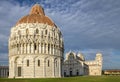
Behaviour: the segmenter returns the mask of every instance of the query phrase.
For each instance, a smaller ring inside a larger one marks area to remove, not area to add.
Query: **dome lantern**
[[[45,15],[44,10],[39,4],[35,4],[31,9],[30,14],[34,14]]]

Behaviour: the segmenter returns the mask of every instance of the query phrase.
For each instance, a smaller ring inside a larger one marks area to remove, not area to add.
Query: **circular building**
[[[31,9],[30,13],[27,15],[23,17],[17,22],[15,26],[11,28],[11,33],[9,39],[9,78],[40,78],[57,77],[61,77],[62,65],[64,49],[62,34],[60,30],[50,18],[46,16],[43,9],[39,4],[35,4]]]

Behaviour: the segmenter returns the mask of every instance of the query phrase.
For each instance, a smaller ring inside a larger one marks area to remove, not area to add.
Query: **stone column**
[[[33,75],[34,79],[36,75],[35,72],[35,57],[33,60],[33,64],[34,68],[33,72],[34,74]]]
[[[52,48],[53,52],[53,56],[55,53],[54,51],[56,50],[54,49],[55,47],[53,44],[53,50]]]
[[[3,68],[3,77],[5,77],[5,68]]]
[[[27,47],[27,52],[29,55],[30,51],[30,44],[28,42]]]
[[[20,44],[19,50],[19,54],[21,54],[21,48],[22,44]]]
[[[13,44],[11,47],[11,54],[13,54]]]
[[[54,45],[54,55],[56,55],[56,45]]]
[[[20,54],[20,44],[18,44],[17,49],[17,54]]]
[[[4,68],[4,77],[6,77],[6,68]]]
[[[26,43],[26,55],[28,52],[28,43]]]
[[[23,44],[21,44],[21,55],[23,52]]]
[[[31,51],[31,47],[29,42],[28,53],[28,55]]]
[[[21,44],[19,44],[19,54],[21,54]]]
[[[23,62],[23,58],[22,60],[22,69],[21,67],[22,78],[24,78],[24,73]]]
[[[3,77],[3,69],[1,67],[1,77]]]
[[[14,47],[14,54],[18,54],[16,53],[17,51],[16,45],[15,44]]]
[[[34,48],[35,44],[34,42],[32,46],[33,50],[33,53],[35,53],[35,46]]]
[[[3,78],[4,76],[4,69],[2,67],[2,73],[3,71],[2,76]]]
[[[29,43],[29,53],[31,53],[31,43]]]
[[[16,65],[16,61],[14,61],[13,68],[13,78],[16,77],[16,68],[17,70]]]
[[[44,61],[43,68],[44,66],[43,71],[43,75],[44,79],[46,76],[46,60],[44,58]]]
[[[59,58],[58,66],[59,72],[59,77],[61,77],[61,76],[62,66],[61,68],[62,64],[61,66],[62,61],[61,63],[61,58]]]
[[[50,43],[49,47],[50,49],[49,50],[49,54],[53,53],[52,52],[52,48],[50,47],[52,47]]]
[[[12,54],[14,54],[14,49],[15,51],[14,46],[13,44],[12,50]]]
[[[38,44],[39,48],[39,53],[41,53],[41,44],[40,43]]]
[[[46,54],[48,54],[48,44],[46,44]]]
[[[2,77],[4,77],[4,69],[2,67]]]
[[[2,77],[4,77],[4,69],[2,68],[3,69],[3,73]]]
[[[8,70],[10,69],[7,69],[7,79],[9,75],[8,76],[9,71]]]
[[[7,77],[7,67],[5,70],[5,77]]]
[[[58,56],[60,56],[60,48],[58,46]]]
[[[26,43],[26,55],[28,53],[27,48],[28,50],[28,43]]]
[[[24,44],[24,53],[26,53],[26,44]]]
[[[34,50],[34,44],[32,42],[31,47],[31,51],[32,55],[34,52],[33,48]]]
[[[44,50],[45,52],[45,44],[43,42],[43,48],[42,52],[45,53]]]
[[[23,47],[22,52],[24,55],[24,48],[25,48],[23,43]]]
[[[15,47],[15,43],[13,46],[13,53],[14,55],[16,50]]]
[[[53,77],[55,77],[55,70],[56,66],[55,68],[55,62],[53,58],[52,69]]]
[[[6,68],[4,68],[4,77],[6,77]]]
[[[13,49],[13,54],[15,54],[15,46],[13,44],[13,48],[12,51]]]
[[[5,77],[7,77],[7,68],[5,68]]]
[[[37,43],[36,47],[37,45],[37,55],[39,52],[39,43]]]
[[[15,53],[15,54],[19,54],[18,53],[17,45],[15,45],[15,50],[16,48]]]
[[[55,51],[55,55],[57,55],[57,47],[56,45]]]

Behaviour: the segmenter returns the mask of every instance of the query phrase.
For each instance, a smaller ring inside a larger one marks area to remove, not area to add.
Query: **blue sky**
[[[0,64],[7,64],[8,60],[8,39],[10,32],[11,27],[15,25],[18,20],[23,16],[27,15],[29,12],[32,6],[36,3],[38,3],[44,8],[46,15],[50,17],[61,30],[63,34],[65,47],[65,53],[71,50],[76,52],[80,52],[84,54],[86,60],[94,59],[95,55],[97,52],[101,52],[103,55],[103,69],[120,69],[120,0],[0,0]]]

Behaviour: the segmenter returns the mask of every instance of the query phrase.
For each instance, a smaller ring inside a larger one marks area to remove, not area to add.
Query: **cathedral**
[[[11,29],[11,31],[9,39],[9,78],[57,78],[67,76],[87,75],[101,75],[102,65],[102,56],[100,53],[96,55],[96,57],[95,61],[85,61],[85,60],[82,54],[80,54],[76,55],[74,52],[70,52],[66,54],[66,58],[64,61],[64,43],[63,39],[62,34],[59,28],[49,17],[45,15],[44,9],[38,4],[35,4],[31,9],[29,14],[21,18]]]
[[[62,74],[65,76],[77,76],[88,75],[97,76],[95,75],[99,76],[98,75],[100,76],[102,73],[102,54],[101,53],[97,53],[96,56],[95,60],[87,61],[86,62],[84,57],[83,54],[79,53],[77,54],[73,52],[68,52],[66,55],[66,59],[64,61],[63,65],[63,69]]]

